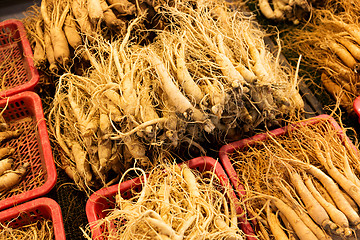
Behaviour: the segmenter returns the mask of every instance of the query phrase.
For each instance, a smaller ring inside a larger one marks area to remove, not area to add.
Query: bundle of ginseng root
[[[359,83],[360,65],[360,26],[358,20],[358,14],[360,7],[360,1],[339,1],[335,0],[329,2],[324,9],[315,10],[313,13],[313,19],[304,28],[293,30],[287,34],[285,41],[285,47],[295,51],[301,54],[305,57],[307,63],[311,69],[316,69],[322,71],[321,81],[324,88],[335,98],[340,99],[340,104],[349,114],[353,114],[353,102],[356,97],[360,95]]]
[[[34,63],[37,68],[47,72],[49,74],[57,74],[62,69],[69,69],[77,62],[88,62],[87,56],[76,54],[76,50],[80,48],[85,42],[90,42],[98,35],[108,36],[117,35],[121,35],[125,32],[128,22],[127,18],[131,19],[137,14],[149,15],[146,12],[150,5],[142,3],[136,8],[134,3],[124,0],[65,0],[61,1],[51,0],[43,0],[40,7],[34,5],[26,12],[27,16],[23,21],[25,27],[34,52]]]
[[[280,239],[279,237],[287,237],[281,239],[331,239],[337,235],[344,238],[350,237],[360,226],[359,208],[360,204],[359,157],[359,152],[345,135],[341,135],[327,119],[311,124],[298,124],[283,135],[271,137],[246,147],[230,155],[230,159],[244,186],[249,211],[257,218],[259,226],[261,239]]]
[[[99,36],[90,44],[84,44],[82,53],[89,59],[92,66],[81,75],[66,73],[60,77],[49,116],[50,131],[64,153],[61,165],[80,187],[91,186],[100,187],[118,180],[119,174],[136,161],[142,167],[154,165],[148,158],[158,151],[173,152],[181,147],[194,147],[205,153],[201,146],[210,140],[220,142],[230,135],[238,137],[243,134],[252,131],[260,125],[270,127],[278,126],[280,120],[303,108],[303,102],[297,90],[297,79],[290,70],[282,69],[276,60],[266,48],[263,39],[263,33],[239,12],[232,12],[218,1],[207,1],[194,8],[191,3],[178,1],[175,7],[163,5],[160,11],[168,20],[168,29],[157,31],[157,36],[152,43],[144,46],[131,41],[133,35],[140,34],[137,25],[143,19],[137,18],[130,23],[124,38],[113,38],[109,40]]]
[[[42,218],[35,222],[19,227],[15,228],[5,225],[4,225],[0,223],[0,238],[3,240],[16,240],[20,239],[25,240],[50,240],[55,239],[52,221],[50,220]]]
[[[241,240],[246,238],[244,233],[238,227],[238,223],[237,216],[233,200],[229,196],[229,192],[220,183],[218,176],[211,171],[200,172],[191,169],[185,165],[180,166],[172,164],[161,164],[152,170],[147,175],[142,169],[129,169],[140,173],[143,179],[140,186],[142,187],[140,192],[130,191],[130,198],[123,198],[119,191],[115,197],[116,201],[115,208],[106,210],[107,216],[94,222],[90,223],[93,228],[101,227],[103,235],[107,239],[179,239],[226,239]]]
[[[295,24],[299,24],[301,20],[302,21],[308,19],[312,10],[322,5],[327,1],[311,0],[257,0],[253,0],[249,2],[257,5],[261,13],[265,18],[276,21],[290,21]]]

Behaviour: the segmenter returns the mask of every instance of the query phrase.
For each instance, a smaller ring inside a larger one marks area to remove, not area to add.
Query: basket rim
[[[41,197],[21,204],[8,209],[4,210],[0,212],[0,222],[7,220],[11,220],[17,218],[21,212],[27,212],[38,209],[41,207],[45,207],[50,216],[51,222],[52,220],[53,225],[55,240],[65,240],[65,233],[62,214],[61,209],[58,203],[54,200],[50,198],[45,197]]]
[[[13,24],[15,25],[19,32],[21,45],[22,47],[24,57],[28,63],[29,71],[31,78],[26,82],[17,86],[9,88],[9,89],[2,91],[0,91],[0,97],[7,97],[26,91],[33,90],[38,83],[39,81],[39,73],[34,64],[33,58],[33,54],[30,43],[27,37],[26,31],[23,24],[20,20],[16,19],[8,19],[1,22],[0,23],[0,28]]]
[[[36,121],[36,125],[39,137],[38,141],[38,145],[41,146],[42,151],[44,159],[44,167],[46,171],[47,178],[44,184],[34,189],[27,191],[21,193],[2,200],[0,202],[0,210],[8,208],[21,203],[44,195],[48,193],[55,186],[57,178],[57,174],[54,160],[51,148],[44,115],[43,111],[40,97],[34,92],[26,91],[0,100],[0,106],[4,105],[8,100],[9,103],[22,100],[27,99],[33,103],[34,107],[34,116]]]

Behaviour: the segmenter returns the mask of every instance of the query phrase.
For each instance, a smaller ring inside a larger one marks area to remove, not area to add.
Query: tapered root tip
[[[208,120],[205,120],[204,126],[204,130],[208,133],[210,133],[215,129],[215,125],[212,123],[210,119],[206,119]]]
[[[337,229],[338,227],[338,225],[334,223],[332,223],[332,222],[328,224],[330,229],[333,230]]]
[[[50,72],[54,74],[56,74],[60,71],[59,70],[56,64],[51,64],[49,68]]]
[[[353,232],[350,228],[344,228],[344,232],[343,235],[344,237],[348,237],[352,236]]]
[[[27,162],[23,164],[23,168],[27,168],[26,169],[31,165],[29,164],[31,163]]]
[[[18,136],[22,134],[24,131],[24,129],[18,129],[20,130],[16,130],[16,135],[18,135]]]

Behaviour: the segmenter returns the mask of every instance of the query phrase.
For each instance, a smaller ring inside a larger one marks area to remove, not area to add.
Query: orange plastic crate
[[[0,206],[0,210],[11,207],[34,198],[42,196],[49,192],[56,183],[57,175],[47,130],[40,97],[35,92],[24,92],[12,96],[8,98],[0,100],[0,108],[4,110],[3,115],[11,130],[20,129],[25,131],[18,137],[0,145],[0,147],[10,146],[16,149],[12,157],[14,160],[14,168],[26,162],[30,162],[30,168],[23,180],[18,184],[24,191],[14,192],[10,191],[1,195]],[[39,179],[39,182],[34,181],[34,179]]]
[[[0,88],[0,97],[10,96],[25,91],[32,91],[39,81],[39,75],[34,65],[32,52],[29,41],[28,41],[24,27],[21,21],[13,19],[0,22],[0,74],[1,78],[5,78],[6,80]]]
[[[65,240],[65,234],[60,206],[53,200],[49,198],[39,198],[34,200],[0,212],[0,223],[5,226],[8,226],[15,229],[28,224],[34,223],[38,220],[43,218],[51,220],[53,227],[55,240]]]

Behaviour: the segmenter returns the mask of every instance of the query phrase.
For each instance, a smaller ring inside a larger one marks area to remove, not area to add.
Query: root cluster
[[[263,39],[265,34],[253,23],[251,18],[231,9],[221,1],[152,1],[138,2],[149,7],[128,18],[124,32],[114,34],[110,31],[96,31],[91,36],[82,31],[82,39],[87,38],[74,52],[83,59],[79,64],[72,58],[74,64],[64,69],[56,84],[57,89],[49,116],[51,132],[63,152],[62,165],[66,172],[81,186],[102,186],[116,181],[123,170],[133,165],[134,159],[142,168],[156,164],[149,160],[154,149],[161,151],[172,151],[181,147],[191,147],[204,154],[205,150],[201,146],[207,142],[223,143],[227,139],[239,139],[241,135],[254,131],[257,127],[274,127],[279,125],[281,120],[303,109],[304,104],[297,90],[298,77],[289,69],[284,69],[266,47]],[[65,66],[68,60],[54,57],[57,65]],[[57,9],[71,9],[71,2],[67,2]],[[50,22],[62,30],[59,18],[56,23]],[[152,10],[154,14],[150,25],[148,18]],[[41,16],[45,24],[47,20],[42,11]],[[67,16],[63,11],[62,19]]]
[[[304,28],[295,30],[289,33],[285,41],[285,47],[289,48],[296,51],[304,56],[310,68],[320,70],[322,74],[321,81],[325,89],[335,98],[339,100],[341,106],[349,113],[353,113],[353,102],[356,97],[360,95],[359,87],[360,35],[360,28],[358,20],[358,12],[360,5],[358,1],[329,1],[325,7],[314,11],[312,20]]]
[[[165,164],[161,167],[154,168],[148,175],[142,175],[141,188],[139,192],[133,191],[140,186],[136,186],[126,194],[119,192],[116,196],[116,205],[114,209],[109,209],[106,217],[96,222],[90,223],[96,228],[102,226],[104,236],[108,238],[125,239],[187,239],[196,238],[200,236],[204,239],[234,239],[238,240],[245,239],[244,233],[239,229],[235,209],[232,201],[228,196],[227,191],[221,186],[218,177],[212,172],[205,172],[201,173],[191,169],[185,165],[181,166],[169,164]],[[139,169],[132,169],[138,172]]]
[[[15,240],[19,239],[30,240],[48,240],[55,239],[53,227],[53,225],[51,221],[47,219],[40,219],[37,221],[20,227],[14,228],[10,226],[6,226],[2,224],[0,224],[0,235],[1,239],[6,240]]]
[[[258,234],[264,237],[274,235],[283,234],[289,238],[295,234],[301,239],[329,239],[332,234],[348,237],[352,235],[355,230],[359,229],[360,218],[358,208],[360,203],[358,193],[360,187],[358,178],[359,174],[358,151],[344,135],[337,130],[326,118],[314,124],[297,124],[283,135],[269,137],[265,140],[251,145],[231,155],[231,159],[242,182],[244,183],[248,208],[257,219],[261,230]]]

